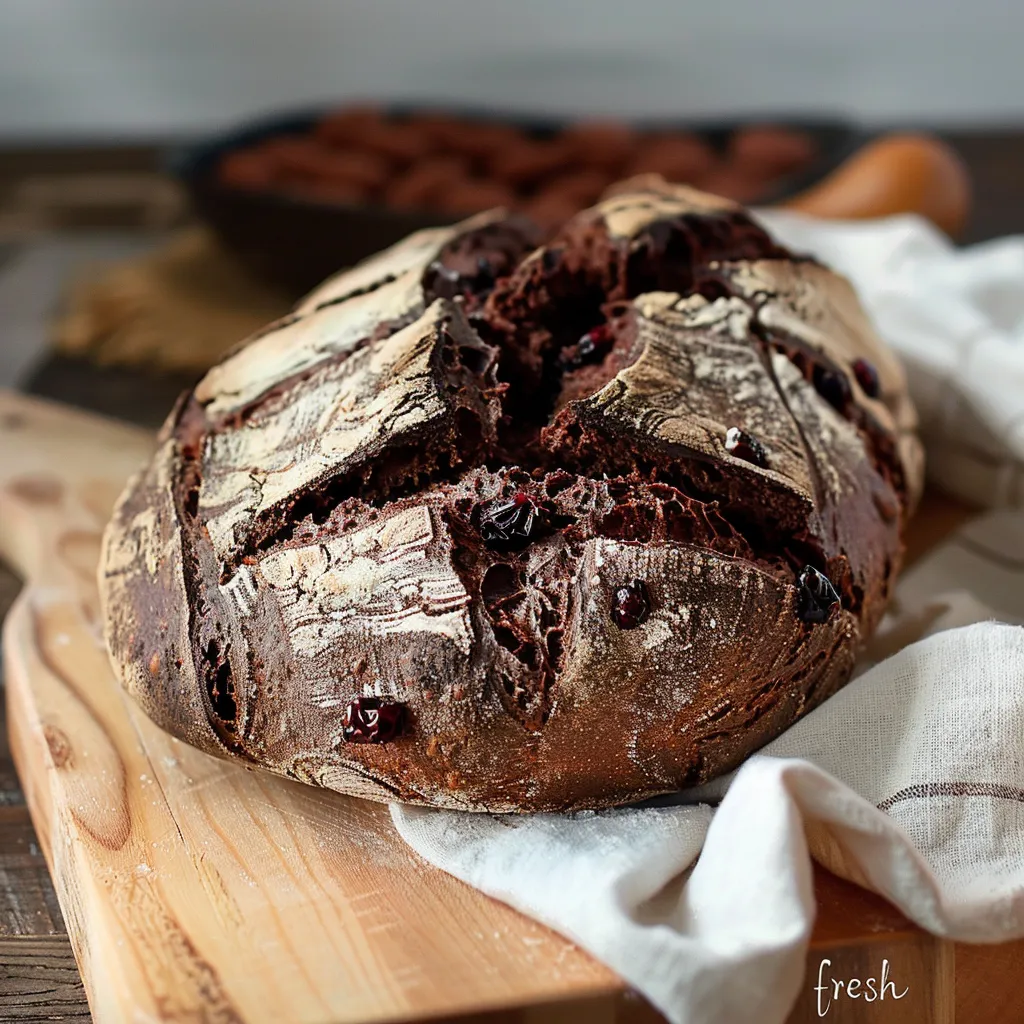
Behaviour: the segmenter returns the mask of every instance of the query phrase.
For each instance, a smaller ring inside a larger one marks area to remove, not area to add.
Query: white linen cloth
[[[745,763],[734,775],[669,802],[597,813],[501,817],[391,806],[398,833],[426,860],[568,936],[618,972],[673,1021],[688,1024],[773,1024],[784,1021],[798,994],[814,912],[810,859],[887,897],[917,924],[936,934],[966,941],[1000,941],[1024,935],[1024,627],[1024,513],[1001,510],[969,524],[901,579],[891,613],[866,653],[864,674]],[[908,216],[870,224],[823,224],[793,214],[764,215],[778,238],[815,254],[852,278],[879,330],[904,358],[922,420],[931,470],[942,483],[980,503],[1024,504],[1024,241],[1015,238],[958,252],[924,223]]]

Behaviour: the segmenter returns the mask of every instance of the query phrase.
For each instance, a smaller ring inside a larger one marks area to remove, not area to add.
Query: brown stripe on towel
[[[996,783],[938,782],[911,785],[899,791],[877,805],[879,810],[887,811],[898,802],[911,799],[937,797],[941,796],[970,797],[977,796],[1013,800],[1024,803],[1024,789]]]

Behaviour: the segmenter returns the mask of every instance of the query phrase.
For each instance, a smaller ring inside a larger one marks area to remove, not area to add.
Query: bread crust
[[[319,287],[287,318],[249,340],[210,372],[168,417],[152,461],[128,484],[105,535],[100,575],[108,647],[125,688],[160,726],[197,747],[316,785],[366,798],[490,812],[596,809],[672,791],[725,773],[848,681],[859,645],[876,628],[900,564],[902,530],[922,488],[921,451],[901,366],[873,332],[848,282],[821,265],[784,251],[728,201],[646,177],[575,218],[542,248],[528,227],[497,210],[449,229],[422,232]],[[352,702],[369,697],[401,706],[400,730],[382,742],[352,742]],[[799,579],[808,564],[828,577],[842,601],[809,622]],[[610,614],[619,588],[640,580],[650,611],[630,629]],[[498,509],[524,534],[504,543],[488,526]]]

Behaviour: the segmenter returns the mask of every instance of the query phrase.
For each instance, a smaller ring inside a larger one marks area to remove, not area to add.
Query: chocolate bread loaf
[[[209,372],[168,417],[152,461],[128,486],[107,532],[100,572],[110,651],[126,688],[161,726],[198,747],[313,784],[372,799],[501,812],[602,807],[686,787],[727,771],[848,681],[859,645],[878,623],[901,560],[901,533],[922,485],[921,453],[901,368],[871,329],[848,283],[815,261],[786,251],[732,202],[645,177],[571,220],[543,246],[528,222],[496,212],[415,236],[328,282]]]

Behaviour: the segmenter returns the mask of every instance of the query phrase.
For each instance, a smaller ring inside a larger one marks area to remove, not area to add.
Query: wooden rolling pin
[[[838,219],[867,219],[909,212],[920,214],[954,238],[958,237],[966,226],[971,204],[971,189],[966,167],[957,153],[941,140],[924,134],[895,134],[882,137],[866,145],[822,181],[779,205],[820,217]]]

